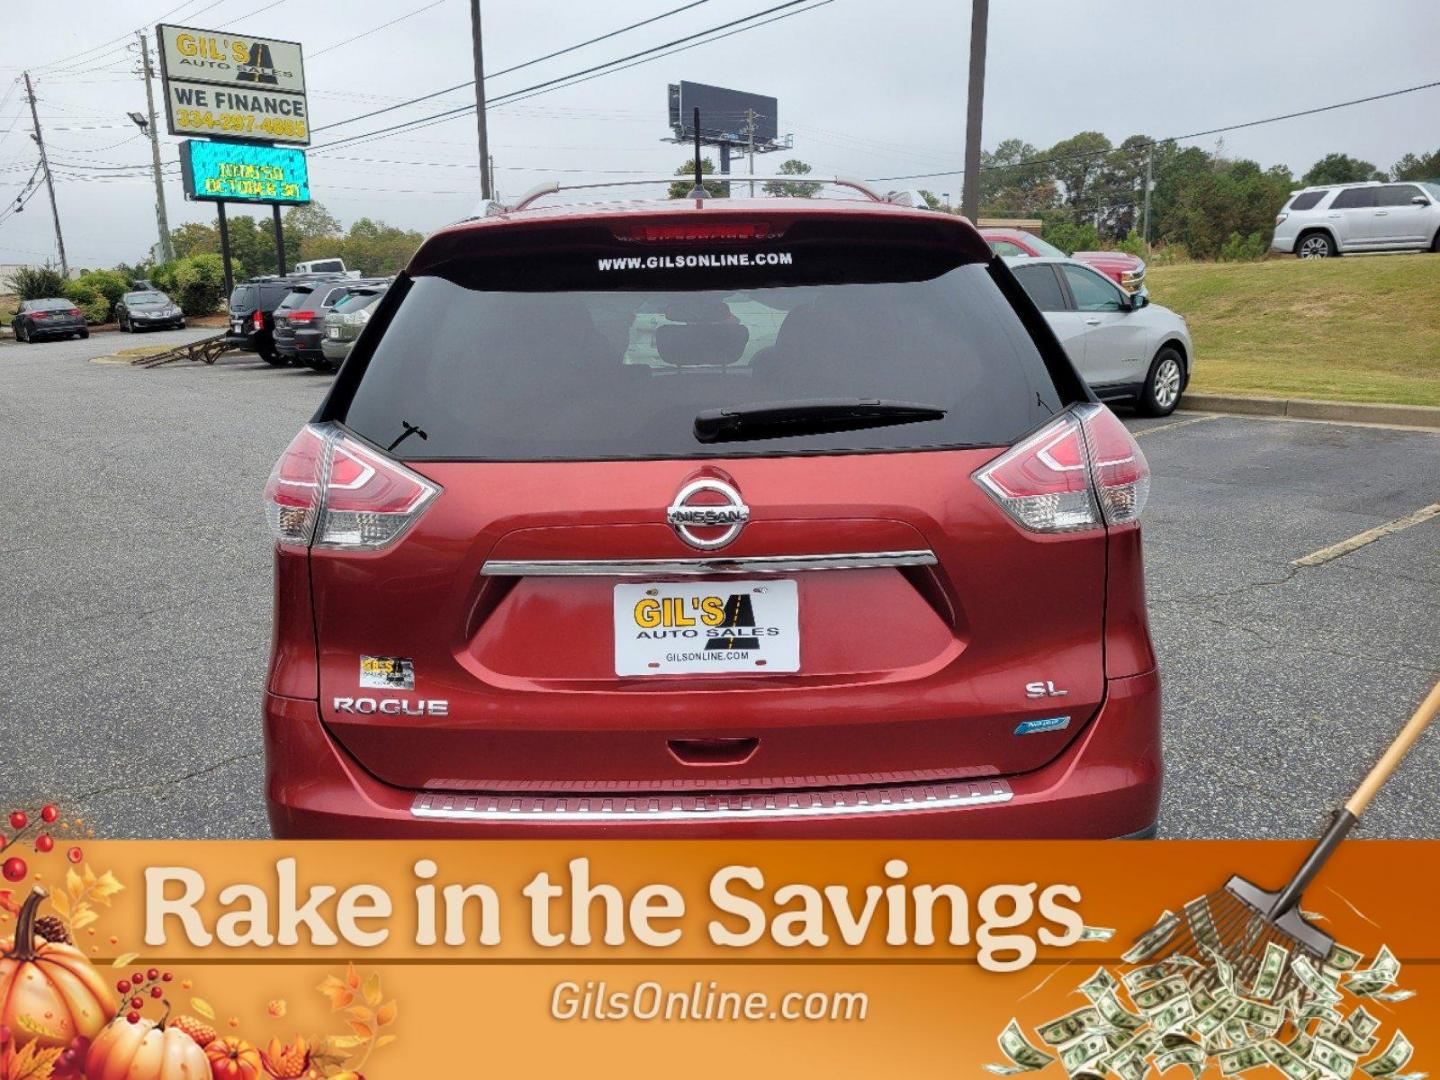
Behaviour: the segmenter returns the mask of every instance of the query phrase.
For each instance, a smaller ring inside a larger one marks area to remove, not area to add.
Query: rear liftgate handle
[[[1440,711],[1440,683],[1437,683],[1405,725],[1341,810],[1337,811],[1331,825],[1315,846],[1292,880],[1279,895],[1270,913],[1272,918],[1277,918],[1296,906],[1304,890],[1318,873],[1338,845],[1355,826],[1379,790],[1390,777],[1410,749]]]

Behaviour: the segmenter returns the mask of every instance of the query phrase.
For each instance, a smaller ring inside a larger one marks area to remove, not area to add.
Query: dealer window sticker
[[[361,655],[360,659],[359,674],[359,685],[363,688],[413,690],[415,686],[413,660],[405,658]]]
[[[598,271],[688,269],[776,266],[793,266],[793,254],[789,252],[724,252],[715,253],[638,256],[603,258],[597,259]]]

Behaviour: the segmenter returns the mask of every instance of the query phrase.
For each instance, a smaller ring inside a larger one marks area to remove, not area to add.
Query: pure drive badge
[[[415,686],[413,663],[410,659],[394,657],[368,656],[360,656],[359,685],[364,688],[399,690],[413,690]]]

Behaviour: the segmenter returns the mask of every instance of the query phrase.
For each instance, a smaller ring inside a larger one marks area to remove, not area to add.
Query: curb
[[[1440,429],[1440,407],[1369,403],[1355,403],[1296,398],[1289,399],[1194,393],[1186,393],[1182,406],[1189,410],[1261,416],[1274,416],[1301,419]]]

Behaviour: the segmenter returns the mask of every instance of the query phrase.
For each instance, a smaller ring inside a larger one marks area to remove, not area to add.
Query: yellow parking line
[[[1219,419],[1221,414],[1207,414],[1176,421],[1153,427],[1146,428],[1133,433],[1136,438],[1162,431],[1213,420]]]
[[[1303,567],[1319,565],[1361,548],[1383,537],[1440,516],[1440,503],[1432,504],[1404,517],[1367,530],[1348,539],[1292,561],[1292,566]]]

